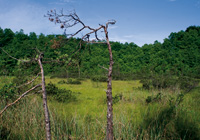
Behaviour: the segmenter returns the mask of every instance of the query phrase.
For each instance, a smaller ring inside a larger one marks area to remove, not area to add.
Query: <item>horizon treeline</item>
[[[44,68],[46,75],[59,77],[86,78],[90,78],[96,76],[106,76],[107,72],[102,67],[108,68],[109,62],[109,55],[106,44],[100,43],[83,43],[79,52],[79,44],[80,39],[76,38],[67,39],[64,35],[43,35],[45,34],[36,35],[36,33],[32,32],[28,35],[24,34],[23,30],[14,33],[11,29],[4,29],[0,28],[0,47],[4,49],[0,50],[0,75],[5,75],[12,76],[19,75],[19,73],[34,74],[38,73],[37,64],[25,64],[11,58],[3,51],[4,50],[13,57],[20,59],[27,60],[33,59],[36,55],[35,50],[36,47],[44,53]],[[113,79],[128,80],[134,79],[149,78],[149,77],[162,75],[169,76],[186,76],[200,79],[200,26],[190,26],[185,31],[173,32],[166,38],[164,39],[163,43],[156,41],[152,44],[146,44],[141,47],[133,43],[127,43],[111,42],[114,62],[113,69]]]

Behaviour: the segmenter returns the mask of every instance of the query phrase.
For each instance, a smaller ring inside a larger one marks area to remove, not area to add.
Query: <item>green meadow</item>
[[[182,95],[180,90],[173,90],[169,89],[161,90],[144,90],[139,80],[129,81],[114,81],[112,82],[113,86],[113,92],[114,136],[116,140],[149,139],[153,140],[164,139],[186,139],[195,140],[200,139],[200,94],[200,90],[199,86],[193,89],[189,92]],[[46,84],[51,83],[55,84],[60,89],[65,89],[73,91],[76,95],[76,100],[65,103],[66,102],[59,102],[48,96],[48,105],[50,110],[52,134],[54,140],[68,139],[77,140],[81,139],[85,140],[98,139],[96,140],[104,139],[106,134],[106,90],[107,82],[94,82],[88,79],[82,80],[80,85],[64,84],[57,84],[61,81],[67,79],[57,78],[50,79],[48,76],[46,79]],[[25,140],[29,139],[34,140],[45,139],[45,131],[43,119],[42,97],[38,94],[37,94],[28,96],[12,107],[9,108],[3,115],[0,120],[0,135],[2,139],[21,139]],[[10,78],[2,77],[1,80],[1,86],[10,80]],[[1,110],[3,107],[3,102],[1,102]]]
[[[65,115],[73,113],[76,113],[82,116],[87,115],[98,116],[106,113],[106,106],[107,108],[106,101],[106,95],[107,83],[105,82],[93,82],[90,80],[84,80],[81,85],[60,84],[57,84],[60,80],[65,80],[63,79],[47,79],[47,83],[50,82],[55,83],[59,88],[63,88],[71,90],[75,92],[80,92],[80,93],[77,97],[77,101],[66,104],[64,103],[60,103],[52,101],[50,104],[58,109],[58,111],[62,111],[59,114]],[[132,100],[132,93],[134,93],[134,88],[141,87],[141,84],[137,81],[113,81],[113,96],[115,96],[121,94]],[[116,106],[118,106],[117,103]]]

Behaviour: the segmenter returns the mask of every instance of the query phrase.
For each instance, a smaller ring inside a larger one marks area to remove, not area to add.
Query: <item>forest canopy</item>
[[[129,43],[111,42],[113,53],[114,64],[113,67],[113,79],[120,79],[122,80],[148,78],[156,75],[185,76],[196,78],[200,78],[200,26],[190,26],[185,31],[173,32],[166,38],[164,39],[163,43],[156,41],[152,44],[146,44],[140,47],[133,43]],[[86,43],[82,44],[81,50],[75,55],[72,53],[78,49],[77,45],[80,39],[76,38],[68,39],[62,35],[45,35],[43,34],[37,35],[33,32],[26,34],[21,30],[15,33],[10,29],[4,29],[0,28],[0,47],[14,57],[25,60],[30,59],[34,54],[33,49],[36,47],[44,53],[44,59],[47,63],[44,64],[45,73],[50,76],[63,77],[75,77],[90,78],[97,75],[102,76],[106,76],[106,71],[99,66],[109,67],[109,60],[107,46],[102,43]],[[4,52],[0,49],[0,75],[7,75],[12,76],[18,74],[25,67],[27,73],[37,73],[37,64],[33,64],[30,66],[19,62],[11,58]],[[49,60],[54,60],[54,63],[48,63]],[[72,61],[68,60],[72,57]]]

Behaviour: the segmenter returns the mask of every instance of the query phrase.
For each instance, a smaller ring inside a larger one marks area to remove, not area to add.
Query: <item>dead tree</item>
[[[112,78],[113,60],[111,46],[108,35],[108,26],[111,25],[115,24],[117,22],[114,20],[110,20],[104,25],[99,24],[99,27],[97,28],[93,28],[89,26],[84,24],[84,23],[78,16],[75,11],[72,11],[72,12],[68,14],[64,14],[62,9],[58,14],[56,10],[51,10],[46,13],[48,14],[44,16],[47,17],[48,17],[50,21],[55,23],[56,24],[60,24],[60,28],[65,29],[64,32],[64,33],[68,38],[69,39],[76,36],[77,35],[86,29],[87,31],[81,38],[80,42],[79,43],[79,48],[75,53],[75,54],[81,49],[81,45],[83,42],[86,43],[106,43],[109,51],[109,67],[107,70],[108,72],[107,89],[106,93],[107,97],[107,122],[106,139],[109,140],[113,140],[113,111],[112,104],[113,106],[112,99]],[[68,34],[66,33],[67,29],[75,26],[77,25],[81,26],[80,29],[75,32],[76,33]],[[100,31],[104,33],[105,37],[105,39],[100,39],[98,36],[98,35]],[[95,39],[94,38],[91,42],[90,37],[92,35],[93,35]]]
[[[44,70],[43,69],[42,61],[44,54],[38,51],[39,54],[39,58],[38,56],[37,61],[40,67],[41,72],[41,76],[42,80],[41,79],[42,84],[41,82],[42,88],[43,104],[44,113],[45,117],[45,124],[46,134],[46,138],[47,140],[51,140],[51,132],[50,119],[49,112],[47,104],[47,96],[45,82]]]
[[[13,59],[17,60],[18,61],[22,61],[20,62],[26,63],[33,62],[33,61],[37,62],[40,68],[40,73],[38,73],[38,74],[35,78],[30,81],[26,83],[21,85],[22,86],[18,86],[18,88],[24,86],[28,85],[32,83],[36,80],[41,73],[41,83],[33,87],[22,94],[12,103],[9,104],[5,106],[3,110],[0,111],[0,117],[4,111],[9,107],[13,105],[23,98],[24,97],[30,92],[35,90],[36,88],[41,87],[42,87],[43,102],[43,106],[45,119],[46,138],[47,140],[51,140],[51,132],[50,119],[49,112],[47,104],[47,95],[45,87],[45,79],[43,67],[42,61],[44,54],[38,51],[40,50],[36,49],[35,49],[37,52],[38,57],[31,60],[21,60],[16,58],[12,56],[3,49],[1,47],[0,49],[4,52],[10,57]]]

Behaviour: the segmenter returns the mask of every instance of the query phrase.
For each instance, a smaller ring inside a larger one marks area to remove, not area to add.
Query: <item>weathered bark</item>
[[[112,99],[112,74],[113,60],[111,46],[109,41],[107,27],[104,27],[104,30],[106,37],[107,44],[109,52],[110,60],[108,72],[107,90],[106,95],[107,93],[107,124],[106,139],[109,140],[113,140],[113,111],[112,104],[113,106]]]
[[[38,60],[38,64],[39,64],[41,70],[42,82],[42,89],[43,93],[42,91],[43,99],[43,105],[44,111],[45,121],[46,137],[47,140],[51,140],[51,132],[50,119],[47,103],[47,95],[45,85],[45,79],[43,67],[42,62],[43,54],[40,53]]]

